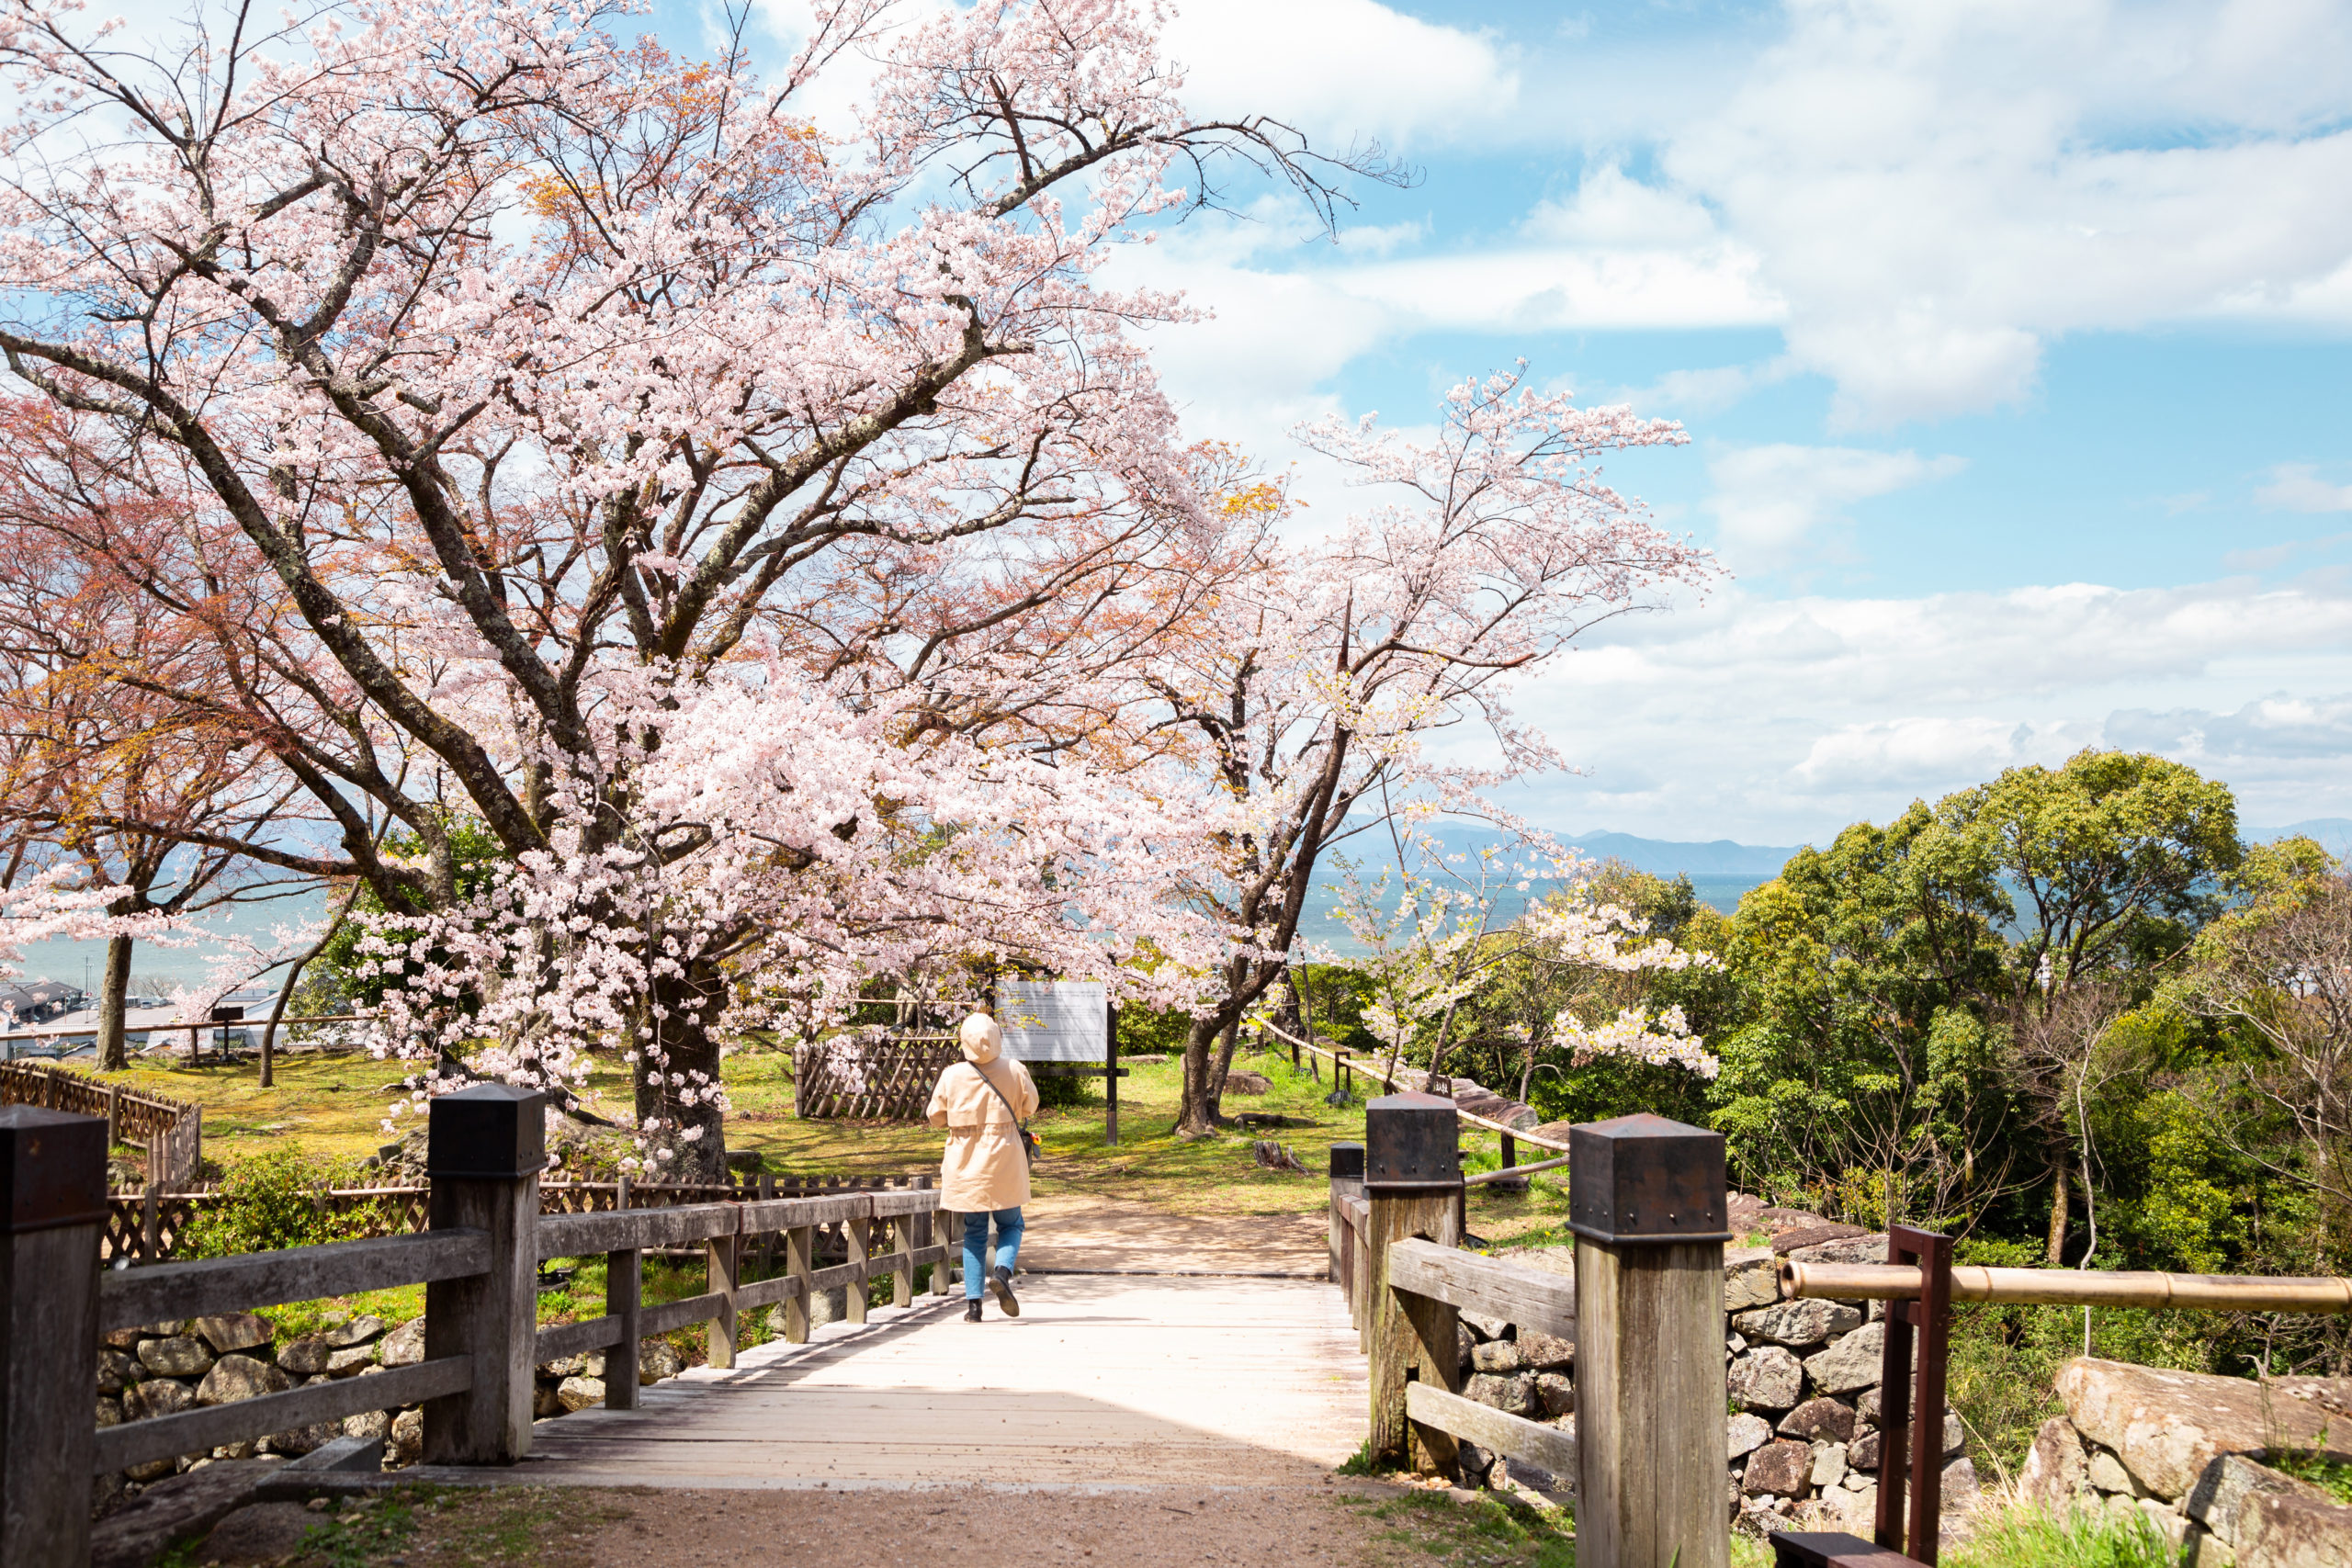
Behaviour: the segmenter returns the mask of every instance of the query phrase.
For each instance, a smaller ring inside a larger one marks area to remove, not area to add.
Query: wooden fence
[[[430,1112],[433,1179],[424,1232],[124,1270],[96,1268],[107,1220],[103,1122],[39,1107],[0,1109],[0,1562],[76,1568],[89,1561],[91,1476],[356,1415],[422,1403],[426,1463],[511,1465],[530,1449],[534,1371],[541,1362],[599,1348],[633,1366],[641,1339],[707,1323],[709,1364],[732,1367],[741,1314],[783,1304],[787,1341],[806,1342],[813,1296],[844,1287],[850,1322],[864,1321],[870,1280],[888,1276],[898,1304],[911,1304],[917,1269],[931,1266],[933,1292],[948,1293],[961,1256],[934,1189],[910,1186],[644,1207],[593,1207],[547,1213],[540,1185],[544,1097],[502,1085],[476,1085],[435,1100]],[[101,1335],[108,1330],[422,1283],[425,1286],[424,1358],[413,1365],[102,1428],[92,1424],[90,1382]],[[607,1310],[594,1320],[541,1328],[536,1324],[536,1270],[545,1259],[598,1254],[607,1257]],[[648,1306],[640,1299],[644,1253],[695,1247],[707,1259],[706,1291],[684,1300]],[[781,1244],[786,1271],[771,1280],[741,1282],[747,1247]],[[639,1380],[622,1375],[605,1380],[607,1407],[635,1408]],[[820,1268],[818,1236],[836,1229],[848,1244],[842,1262]]]
[[[956,1036],[945,1034],[843,1038],[794,1046],[795,1111],[801,1118],[919,1120],[940,1074],[963,1057]]]
[[[0,1063],[0,1105],[28,1105],[103,1118],[107,1123],[109,1143],[127,1143],[145,1149],[151,1185],[186,1184],[195,1179],[202,1159],[202,1113],[200,1106],[124,1087],[51,1064]]]
[[[885,1175],[761,1176],[740,1183],[707,1184],[617,1181],[542,1181],[539,1190],[542,1213],[551,1214],[673,1207],[716,1201],[743,1201],[928,1187],[931,1176]],[[101,1258],[146,1264],[171,1260],[181,1254],[188,1226],[200,1215],[232,1202],[231,1195],[212,1188],[173,1191],[153,1188],[109,1192],[101,1244]],[[356,1231],[352,1238],[419,1233],[428,1229],[428,1184],[320,1190],[311,1196],[320,1213],[338,1217]]]

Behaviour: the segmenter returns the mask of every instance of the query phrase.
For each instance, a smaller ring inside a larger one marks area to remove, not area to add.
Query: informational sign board
[[[1038,982],[1006,980],[999,983],[996,1017],[1004,1035],[1006,1055],[1015,1059],[1031,1062],[1102,1063],[1106,1058],[1109,1000],[1102,982],[1064,981]]]

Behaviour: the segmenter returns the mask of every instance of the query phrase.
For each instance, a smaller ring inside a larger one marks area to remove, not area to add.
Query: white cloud
[[[2272,470],[2272,481],[2256,491],[2256,499],[2265,505],[2278,510],[2312,513],[2352,511],[2352,485],[2335,485],[2320,479],[2314,466],[2306,464],[2280,464]]]
[[[2053,762],[2092,743],[2161,750],[2230,782],[2250,820],[2285,821],[2352,812],[2352,585],[2317,577],[2280,587],[2236,580],[2175,588],[2130,590],[2080,583],[1908,598],[1760,600],[1736,590],[1704,608],[1615,623],[1520,694],[1519,710],[1589,772],[1583,778],[1551,777],[1512,793],[1513,807],[1566,829],[1599,826],[1666,837],[1789,842],[1824,837],[1852,819],[1884,820],[1916,797],[1933,799],[2022,761]]]
[[[1515,115],[1521,82],[1509,56],[1489,36],[1429,23],[1367,0],[1185,0],[1164,33],[1166,54],[1185,68],[1185,107],[1197,116],[1266,114],[1285,119],[1328,149],[1372,140],[1408,151],[1428,142],[1480,139]]]
[[[1727,450],[1711,459],[1708,470],[1717,489],[1707,504],[1721,523],[1724,547],[1734,567],[1779,564],[1822,525],[1838,519],[1844,505],[1949,477],[1966,466],[1957,456],[1922,457],[1915,453],[1778,444]]]
[[[1758,283],[1787,302],[1790,352],[1838,382],[1841,422],[1866,425],[2012,403],[2031,392],[2044,344],[2057,334],[2221,314],[2290,318],[2352,327],[2352,209],[2331,197],[2352,178],[2352,133],[2335,129],[2352,69],[2346,8],[2308,4],[2127,6],[2112,0],[1791,0],[1787,31],[1720,111],[1682,128],[1664,127],[1663,168],[1675,194],[1704,200],[1727,236],[1762,257]]]

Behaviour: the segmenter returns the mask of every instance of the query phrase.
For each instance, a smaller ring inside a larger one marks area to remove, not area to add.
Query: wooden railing
[[[0,1062],[0,1105],[19,1104],[102,1118],[107,1122],[108,1143],[128,1143],[147,1150],[149,1184],[164,1186],[193,1180],[202,1159],[202,1114],[200,1106],[98,1079],[55,1065]]]
[[[932,1267],[931,1291],[946,1295],[960,1270],[937,1192],[927,1186],[543,1214],[543,1097],[498,1085],[478,1085],[435,1100],[430,1111],[428,1227],[424,1233],[129,1269],[98,1268],[107,1216],[105,1123],[95,1118],[22,1105],[0,1110],[0,1562],[74,1568],[89,1561],[91,1476],[371,1411],[424,1404],[423,1459],[449,1465],[511,1464],[529,1450],[535,1369],[544,1361],[600,1348],[635,1367],[640,1340],[707,1323],[709,1364],[733,1366],[741,1314],[783,1304],[787,1342],[807,1340],[813,1297],[843,1287],[849,1321],[864,1322],[871,1281],[888,1276],[898,1305],[911,1305],[919,1268]],[[101,1334],[113,1329],[419,1284],[425,1286],[423,1359],[408,1366],[98,1429],[93,1423],[91,1381]],[[593,1320],[538,1326],[536,1274],[545,1259],[600,1255],[607,1260],[605,1313]],[[702,1293],[650,1306],[641,1301],[642,1258],[648,1251],[700,1247],[707,1265]],[[746,1254],[780,1238],[786,1267],[776,1278],[744,1281]],[[605,1379],[608,1407],[634,1408],[639,1379],[624,1373]],[[820,1268],[818,1236],[831,1227],[843,1237],[844,1261]]]

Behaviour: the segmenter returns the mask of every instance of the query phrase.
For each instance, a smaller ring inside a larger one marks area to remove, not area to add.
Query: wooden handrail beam
[[[2209,1276],[2147,1271],[2071,1270],[1956,1265],[1950,1269],[1953,1302],[2027,1303],[2057,1305],[2258,1311],[2324,1314],[2352,1312],[2352,1279],[2331,1277]],[[1784,1262],[1780,1270],[1783,1299],[1917,1300],[1922,1288],[1922,1271],[1917,1267]]]
[[[1395,1241],[1389,1247],[1388,1277],[1392,1288],[1573,1341],[1577,1334],[1575,1279],[1418,1239]]]
[[[491,1266],[489,1235],[474,1229],[444,1229],[432,1232],[108,1271],[100,1280],[100,1332],[160,1321],[241,1312],[265,1306],[475,1276]]]

